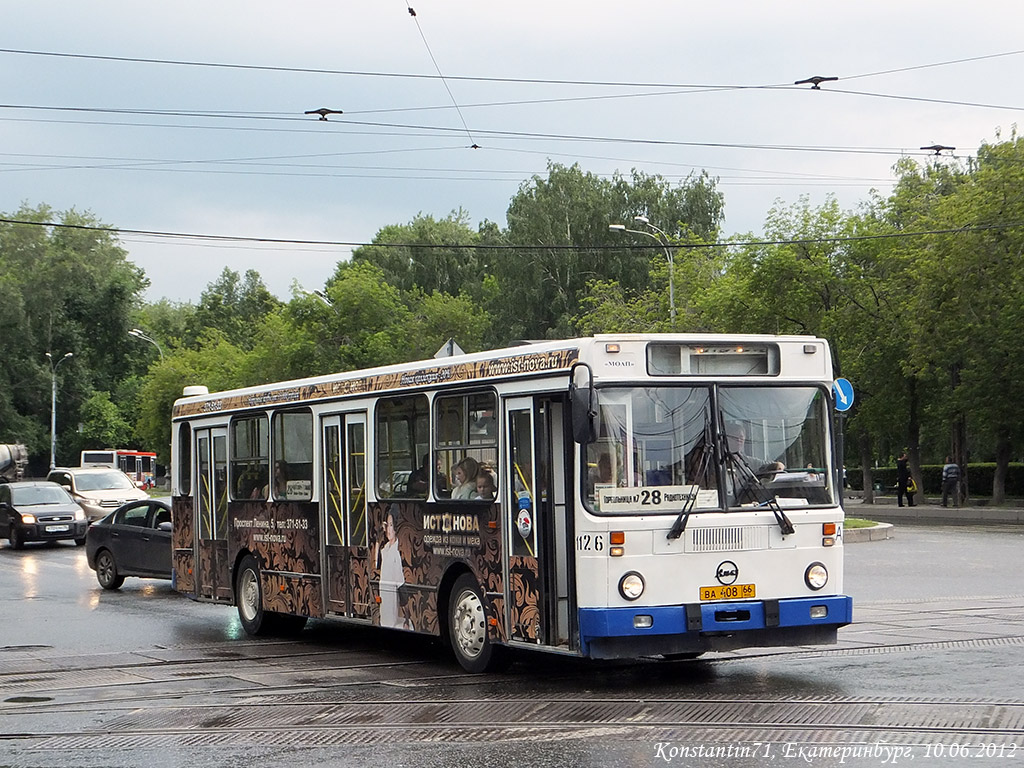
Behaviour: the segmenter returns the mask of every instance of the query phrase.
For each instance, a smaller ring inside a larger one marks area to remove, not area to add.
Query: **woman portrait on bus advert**
[[[464,500],[472,499],[476,491],[476,479],[479,472],[479,464],[474,458],[467,456],[456,464],[453,474],[453,480],[454,486],[451,499]]]
[[[392,503],[385,516],[383,536],[379,538],[375,547],[374,561],[378,564],[380,572],[379,588],[380,600],[380,626],[402,628],[403,624],[399,609],[398,590],[405,582],[404,573],[397,532],[398,514],[398,507]],[[386,538],[382,546],[380,539]]]

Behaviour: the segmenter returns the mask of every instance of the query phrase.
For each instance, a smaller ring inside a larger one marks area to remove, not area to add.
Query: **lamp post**
[[[55,459],[56,437],[56,404],[57,388],[56,371],[60,364],[65,360],[73,357],[73,353],[69,352],[55,362],[50,352],[46,352],[45,355],[49,361],[51,369],[52,388],[51,393],[51,442],[50,465],[51,470],[56,466]]]
[[[661,245],[665,253],[669,267],[669,287],[670,317],[674,327],[676,316],[676,311],[674,297],[674,262],[673,255],[668,245],[669,238],[666,233],[651,223],[646,216],[636,215],[633,220],[643,224],[656,232],[657,234],[642,230],[628,229],[624,224],[609,224],[610,231],[623,232],[642,235],[652,238]]]
[[[153,344],[157,348],[160,355],[161,362],[165,361],[162,349],[155,339],[149,336],[139,329],[133,328],[128,333],[129,336],[143,340]]]

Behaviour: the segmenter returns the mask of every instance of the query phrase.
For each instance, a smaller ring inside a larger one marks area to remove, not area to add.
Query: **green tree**
[[[634,171],[629,181],[617,175],[609,181],[583,171],[576,165],[568,167],[549,162],[547,179],[537,176],[522,185],[508,207],[506,239],[512,250],[495,258],[493,272],[497,282],[494,303],[486,305],[502,335],[498,342],[516,338],[555,338],[570,335],[591,281],[614,281],[628,298],[650,288],[650,262],[665,262],[663,249],[646,240],[623,241],[623,234],[609,232],[610,223],[633,223],[635,215],[645,215],[672,239],[695,235],[711,237],[722,220],[723,200],[706,174],[689,178],[679,188],[671,188],[664,180]]]
[[[82,429],[77,442],[81,446],[104,447],[129,447],[134,441],[134,426],[125,417],[122,411],[111,399],[108,392],[94,392],[83,404],[81,409]]]
[[[202,294],[190,323],[190,334],[189,343],[193,344],[209,329],[219,329],[231,343],[243,349],[251,349],[254,332],[266,316],[278,308],[280,303],[265,286],[258,272],[248,269],[243,277],[226,266],[218,279],[207,287]]]
[[[26,223],[0,224],[0,304],[0,322],[4,325],[0,346],[5,362],[0,383],[0,432],[8,439],[24,441],[35,456],[48,455],[51,371],[45,352],[52,352],[57,359],[70,350],[75,356],[61,364],[58,376],[58,455],[61,461],[71,461],[75,433],[82,420],[81,408],[95,393],[114,392],[126,371],[132,371],[135,355],[127,334],[133,312],[148,282],[141,271],[128,261],[115,236],[92,215],[72,210],[58,214],[47,206],[25,207],[9,218]],[[130,415],[131,404],[113,401],[124,419]]]
[[[483,348],[483,341],[491,332],[489,314],[466,295],[453,296],[436,291],[428,295],[414,292],[407,296],[414,319],[414,329],[411,335],[410,359],[425,359],[433,356],[448,339],[454,339],[465,352],[474,352]]]
[[[139,389],[137,405],[136,433],[144,444],[158,453],[158,461],[167,464],[170,460],[170,419],[174,401],[181,397],[184,387],[192,385],[206,385],[211,392],[239,387],[252,383],[242,379],[242,372],[248,370],[248,353],[230,342],[222,331],[209,328],[198,341],[196,348],[181,347],[167,356],[164,363],[154,367]]]
[[[440,220],[421,213],[408,224],[386,226],[379,231],[371,245],[356,249],[353,253],[353,263],[368,263],[377,267],[389,284],[403,291],[420,289],[429,293],[436,291],[453,295],[466,291],[478,290],[482,276],[482,261],[475,247],[480,241],[480,235],[470,229],[468,213],[461,209]]]
[[[1024,285],[1024,232],[1018,224],[1024,220],[1024,139],[1013,136],[1008,141],[982,145],[966,176],[951,193],[934,202],[936,218],[948,227],[981,227],[972,231],[938,234],[929,239],[929,248],[922,252],[915,309],[920,323],[921,361],[938,381],[948,382],[947,408],[939,413],[945,424],[952,426],[951,454],[964,464],[973,445],[980,458],[996,460],[992,494],[995,503],[1005,499],[1005,483],[1010,457],[1024,446],[1024,421],[1010,394],[1024,375],[1024,352],[1019,341],[1024,335],[1024,315],[1020,299]]]

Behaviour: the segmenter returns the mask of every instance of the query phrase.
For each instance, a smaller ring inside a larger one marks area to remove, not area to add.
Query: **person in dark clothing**
[[[908,506],[914,506],[914,492],[910,487],[911,482],[908,464],[908,459],[907,452],[902,451],[896,462],[897,472],[897,494],[898,506],[903,507],[903,497],[906,496]]]
[[[959,498],[958,487],[960,476],[960,468],[953,460],[951,456],[946,456],[945,463],[942,472],[942,499],[941,503],[944,508],[948,505],[949,496],[952,495],[953,499],[955,505],[959,506]]]

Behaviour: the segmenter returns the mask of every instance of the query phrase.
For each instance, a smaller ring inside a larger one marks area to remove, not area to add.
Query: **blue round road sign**
[[[849,410],[852,406],[854,401],[854,392],[852,384],[846,378],[838,378],[834,380],[833,389],[836,410],[842,412]]]

